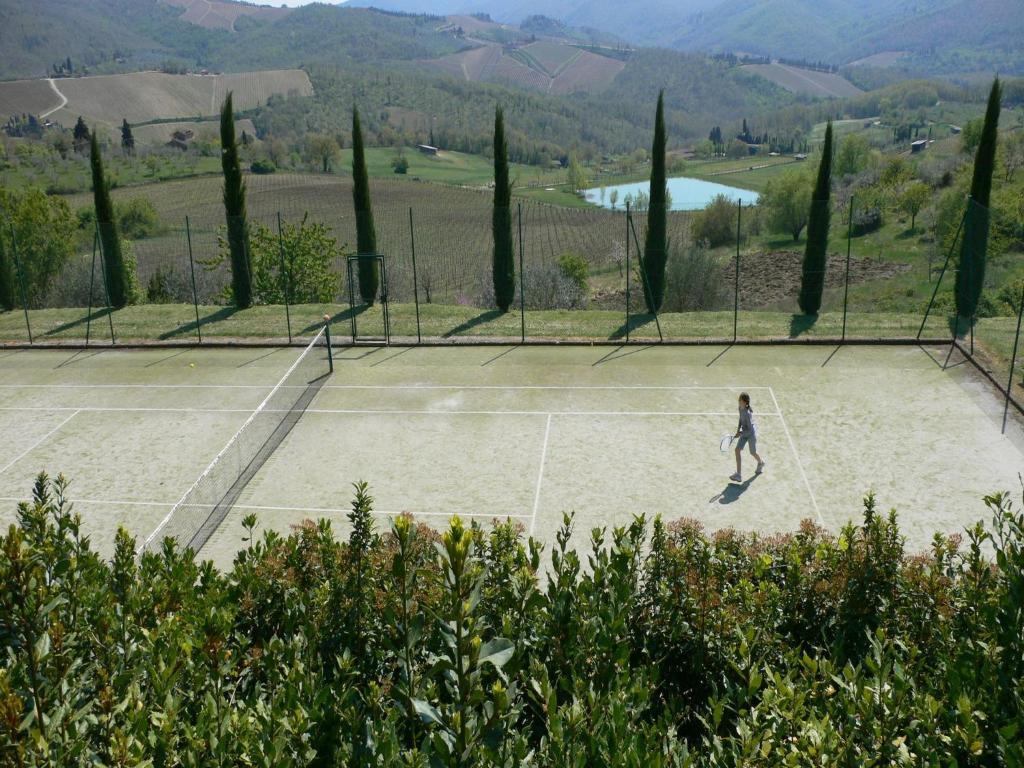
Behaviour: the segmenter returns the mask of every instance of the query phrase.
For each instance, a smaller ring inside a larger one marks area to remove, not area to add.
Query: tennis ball
[[[194,368],[196,363],[192,362],[188,364],[190,368]]]

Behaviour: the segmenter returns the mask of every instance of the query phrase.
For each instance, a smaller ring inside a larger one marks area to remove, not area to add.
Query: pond
[[[700,179],[685,177],[672,177],[667,182],[672,204],[671,209],[675,211],[701,210],[717,195],[724,195],[734,202],[740,200],[747,204],[756,204],[759,199],[759,194],[753,191],[742,189]],[[614,209],[624,209],[627,196],[634,198],[641,192],[645,197],[649,191],[649,181],[613,185],[588,189],[584,191],[584,196],[587,201],[612,210],[611,195],[613,190],[618,191]]]

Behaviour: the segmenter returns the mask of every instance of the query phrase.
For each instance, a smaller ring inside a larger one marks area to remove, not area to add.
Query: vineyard
[[[387,256],[391,299],[400,302],[413,300],[413,235],[421,298],[430,303],[484,307],[491,305],[492,196],[489,191],[410,181],[383,179],[372,183],[378,250]],[[558,293],[558,259],[568,253],[584,259],[590,279],[590,305],[606,309],[624,309],[626,231],[624,213],[597,209],[572,209],[523,200],[513,212],[513,231],[518,259],[520,230],[526,283],[533,285],[526,301],[537,308],[574,308],[587,303],[587,296],[574,300]],[[196,262],[209,262],[217,257],[223,225],[220,178],[210,177],[114,190],[118,203],[141,197],[153,203],[164,227],[159,235],[133,243],[140,281],[144,287],[157,271],[172,274],[182,293],[177,299],[187,301],[189,235]],[[253,176],[247,178],[249,221],[276,230],[279,214],[283,223],[318,222],[327,225],[342,251],[351,251],[355,241],[355,221],[351,200],[351,180],[345,177],[284,174]],[[229,277],[221,267],[199,272],[200,301],[219,302]],[[683,242],[689,221],[684,213],[670,214],[670,236]],[[89,205],[87,194],[67,198],[74,209]],[[637,217],[637,238],[643,240],[643,217]],[[345,299],[347,287],[338,281],[339,299]],[[85,284],[84,262],[81,277],[71,283]],[[341,262],[334,269],[340,277],[345,271]]]

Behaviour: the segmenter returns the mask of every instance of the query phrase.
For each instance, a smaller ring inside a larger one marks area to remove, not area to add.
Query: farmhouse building
[[[420,144],[416,147],[422,154],[432,156],[436,156],[440,150],[436,147],[424,144]]]

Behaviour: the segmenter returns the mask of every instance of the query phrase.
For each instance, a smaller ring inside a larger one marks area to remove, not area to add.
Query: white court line
[[[304,414],[373,415],[407,415],[498,416],[502,415],[523,416],[541,416],[553,413],[562,416],[631,416],[654,417],[662,416],[679,417],[724,417],[736,415],[734,411],[715,412],[699,411],[533,411],[519,410],[452,410],[408,409],[310,409],[305,409]],[[252,409],[124,407],[56,407],[34,406],[16,407],[0,407],[0,411],[58,412],[64,411],[87,412],[149,412],[172,413],[253,413]],[[264,409],[262,413],[289,413],[292,409]],[[778,417],[782,414],[758,412],[759,417]]]
[[[41,445],[77,415],[80,411],[76,410],[63,421],[35,443],[6,465],[0,469],[0,474],[5,472],[16,464],[34,450]]]
[[[417,512],[409,510],[398,511],[382,510],[371,510],[372,515],[396,516],[409,512],[414,518],[423,517],[444,517],[449,518],[456,515],[467,518],[528,519],[532,516],[525,514],[513,514],[423,511]],[[346,514],[352,510],[350,508],[340,509],[333,508],[270,506],[243,504],[234,504],[232,509],[263,511],[323,513],[334,514]],[[73,504],[86,504],[122,506],[175,507],[174,502],[153,502],[118,500],[76,498],[67,500]],[[22,497],[0,497],[1,502],[20,502],[26,500]]]
[[[451,517],[455,515],[468,518],[502,518],[528,519],[530,515],[518,514],[448,512],[417,511],[409,510],[398,511],[381,510],[372,510],[372,514],[390,516],[397,516],[407,512],[415,518],[420,517]],[[242,504],[236,504],[231,508],[262,511],[289,511],[338,514],[348,514],[352,508],[339,509],[331,508],[266,506]]]
[[[712,391],[760,390],[769,389],[764,386],[718,386],[592,385],[395,385],[326,384],[320,389],[364,390],[514,390],[645,391],[703,390]],[[271,388],[273,384],[261,385],[239,384],[63,384],[36,384],[0,383],[0,388],[46,388],[87,389],[252,389],[265,390]],[[307,385],[284,385],[280,389],[300,388],[305,389]]]
[[[528,535],[532,537],[535,528],[536,518],[539,507],[542,483],[548,447],[552,418],[552,414],[548,413],[547,418],[536,486],[534,503],[530,526]]]
[[[774,392],[769,386],[769,392],[775,405],[778,415],[796,461],[805,486],[809,494],[820,524],[827,529],[828,527],[823,517],[808,479],[794,441],[782,414],[781,409]]]

